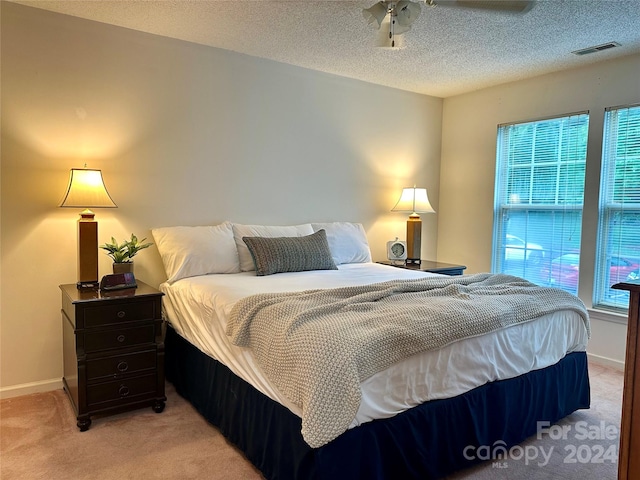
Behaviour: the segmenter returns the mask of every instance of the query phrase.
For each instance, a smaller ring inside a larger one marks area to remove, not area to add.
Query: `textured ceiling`
[[[429,7],[423,5],[422,12],[410,31],[400,37],[401,48],[379,48],[380,32],[363,18],[362,9],[372,5],[377,1],[239,0],[117,0],[17,0],[22,4],[151,33],[211,46],[374,83],[440,97],[446,97],[497,84],[640,52],[640,0],[539,0],[526,14],[511,14],[463,8]],[[583,56],[575,56],[572,51],[612,41],[620,43],[621,47]]]

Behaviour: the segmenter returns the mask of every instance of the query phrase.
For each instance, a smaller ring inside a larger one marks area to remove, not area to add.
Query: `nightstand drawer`
[[[157,351],[154,349],[148,351],[117,355],[92,360],[88,360],[86,364],[87,376],[88,381],[104,378],[119,378],[126,375],[143,372],[146,370],[155,370],[156,366]]]
[[[96,407],[102,404],[113,403],[123,401],[127,402],[135,401],[137,397],[153,395],[156,391],[157,383],[157,378],[155,372],[154,374],[91,385],[87,386],[87,402],[88,406]]]
[[[147,343],[153,343],[155,339],[155,326],[152,324],[129,328],[120,328],[109,330],[105,330],[87,333],[84,334],[84,344],[86,353],[98,351],[144,344]]]
[[[88,328],[115,324],[127,322],[153,319],[155,314],[154,305],[154,301],[146,301],[142,302],[137,302],[108,304],[92,307],[86,307],[84,310],[84,326]]]

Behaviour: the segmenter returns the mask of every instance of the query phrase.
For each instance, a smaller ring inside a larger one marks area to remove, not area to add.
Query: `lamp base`
[[[417,258],[419,259],[406,259],[405,264],[405,265],[410,266],[420,266],[421,262],[421,259]]]
[[[407,257],[406,264],[414,266],[416,265],[420,266],[421,244],[421,237],[422,223],[419,216],[415,213],[409,216],[407,223]]]
[[[78,221],[78,247],[77,282],[78,288],[86,285],[88,289],[90,285],[98,285],[98,224],[94,219],[94,213],[87,209],[80,214],[81,217]]]
[[[90,282],[77,282],[76,286],[78,290],[97,290],[99,287],[99,282],[97,281],[95,281]]]

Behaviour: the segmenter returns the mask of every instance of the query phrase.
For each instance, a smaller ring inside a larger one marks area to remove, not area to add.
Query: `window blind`
[[[582,112],[566,116],[529,122],[499,125],[497,139],[496,178],[494,212],[493,271],[516,275],[538,284],[557,286],[577,294],[577,289],[588,128],[588,113]]]
[[[629,294],[609,288],[616,283],[639,277],[640,259],[640,105],[609,108],[605,113],[599,212],[598,247],[597,252],[593,306],[608,308],[627,309]]]

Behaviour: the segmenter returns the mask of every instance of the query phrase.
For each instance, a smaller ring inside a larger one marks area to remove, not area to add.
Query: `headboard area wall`
[[[128,237],[131,233],[151,239],[151,227],[214,224],[224,221],[281,225],[309,222],[347,221],[364,223],[375,259],[385,258],[385,241],[405,235],[406,215],[390,212],[403,187],[418,184],[427,188],[432,205],[438,212],[442,100],[226,51],[67,16],[2,1],[2,113],[2,144],[1,395],[56,387],[62,372],[62,338],[58,285],[76,281],[76,222],[79,210],[58,208],[71,168],[99,168],[118,209],[95,209],[100,242]],[[155,286],[165,279],[161,262],[155,245],[136,256],[136,277]],[[437,213],[423,216],[423,258],[436,258]],[[110,258],[100,252],[99,276],[111,272]]]

